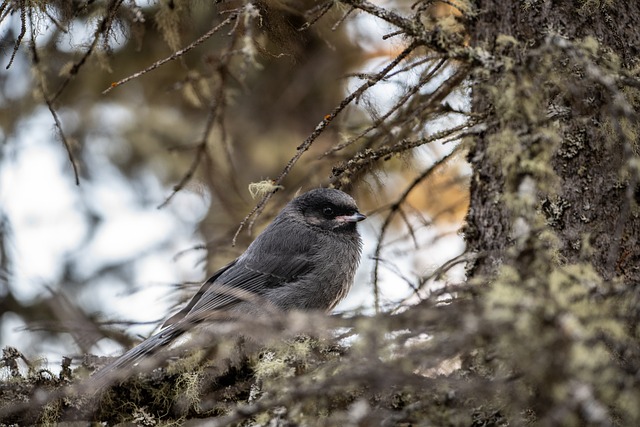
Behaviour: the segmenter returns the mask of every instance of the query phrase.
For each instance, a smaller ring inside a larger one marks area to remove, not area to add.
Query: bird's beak
[[[366,216],[358,212],[355,213],[351,215],[347,215],[341,216],[335,218],[342,222],[347,223],[355,223],[363,220],[366,219]]]

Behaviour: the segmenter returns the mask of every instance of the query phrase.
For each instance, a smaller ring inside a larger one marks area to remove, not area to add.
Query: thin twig
[[[354,156],[348,161],[342,165],[334,167],[331,182],[338,182],[346,176],[348,177],[365,168],[382,158],[387,159],[394,154],[401,153],[420,146],[438,141],[444,144],[457,140],[464,137],[482,132],[486,129],[486,125],[482,123],[478,124],[472,122],[468,122],[461,125],[434,134],[427,137],[412,141],[404,140],[390,146],[383,147],[374,151],[367,148]]]
[[[225,126],[221,118],[224,113],[224,109],[226,105],[224,90],[227,76],[232,76],[227,68],[229,63],[233,56],[232,52],[242,53],[242,50],[234,50],[235,43],[239,40],[237,36],[238,32],[234,32],[226,52],[220,55],[220,62],[216,69],[220,78],[215,95],[213,95],[209,112],[202,137],[196,146],[197,151],[191,164],[187,172],[180,181],[174,188],[171,194],[158,208],[162,208],[166,206],[176,194],[180,191],[190,182],[199,166],[207,153],[207,142],[216,124],[218,124],[221,132],[221,141],[229,164],[231,168],[231,174],[233,175],[234,166]],[[237,17],[242,9],[231,12],[227,19],[218,25],[187,47],[177,52],[169,58],[155,63],[150,67],[120,82],[127,81],[155,68],[170,60],[174,59],[187,52],[203,42],[217,32],[227,24],[234,20],[238,22]]]
[[[413,20],[405,18],[392,11],[377,6],[365,0],[340,0],[341,2],[366,12],[371,15],[375,16],[403,30],[407,36],[419,37],[424,30],[417,26]]]
[[[45,5],[41,7],[46,16],[50,19],[59,30],[66,34],[68,34],[68,29],[63,26],[55,17],[50,14]]]
[[[374,150],[366,146],[357,154],[347,161],[333,168],[331,182],[338,186],[340,182],[351,182],[350,178],[370,165],[382,158],[388,159],[394,154],[401,153],[424,144],[448,138],[447,142],[466,135],[476,133],[484,129],[481,124],[477,125],[477,119],[472,117],[465,123],[457,127],[423,138],[416,140],[401,139],[400,142]],[[412,99],[411,103],[421,102],[418,106],[414,106],[409,103],[405,107],[406,114],[400,115],[402,122],[393,124],[394,127],[406,128],[409,123],[419,120],[424,123],[425,119],[421,115],[428,109],[436,110],[444,108],[440,104],[453,89],[458,86],[467,74],[466,67],[462,67],[431,93],[426,95],[426,100],[418,99]],[[394,140],[399,139],[399,135],[395,135]],[[452,137],[459,132],[458,137]]]
[[[55,102],[70,82],[78,73],[80,69],[91,55],[96,47],[101,35],[106,37],[106,35],[116,15],[118,9],[124,0],[112,0],[107,9],[107,12],[97,27],[91,44],[80,60],[73,65],[69,71],[66,78],[55,93],[51,98],[51,102]]]
[[[308,11],[305,15],[310,15],[317,12],[316,16],[315,16],[308,21],[303,24],[297,31],[303,31],[307,29],[314,24],[319,20],[333,7],[334,3],[332,0],[327,2],[319,5],[315,7]]]
[[[370,126],[365,129],[357,135],[344,142],[333,147],[325,152],[321,157],[325,157],[333,153],[343,149],[354,143],[371,131],[377,128],[396,111],[406,104],[407,101],[426,84],[430,81],[438,70],[442,68],[446,61],[446,59],[441,59],[431,70],[422,77],[418,83],[414,85],[383,115],[375,119]]]
[[[207,142],[215,124],[219,103],[215,98],[211,103],[211,105],[203,133],[201,139],[196,146],[196,153],[188,170],[177,185],[175,185],[172,192],[157,208],[160,209],[164,208],[178,192],[182,190],[193,177],[207,150]]]
[[[332,27],[331,29],[332,31],[336,31],[337,29],[347,18],[355,9],[354,7],[350,7],[343,15]]]
[[[110,87],[104,90],[101,94],[106,94],[113,89],[122,85],[147,73],[156,69],[166,63],[177,59],[201,44],[220,30],[225,26],[236,20],[239,15],[239,11],[234,11],[223,21],[218,25],[211,29],[206,33],[188,46],[175,52],[167,58],[157,61],[148,67],[129,76],[116,82],[112,83]]]
[[[403,273],[397,265],[385,259],[381,258],[376,258],[375,261],[379,262],[384,265],[387,269],[400,278],[413,292],[417,297],[419,288],[412,282],[412,280]]]
[[[437,108],[441,108],[441,103],[468,77],[469,66],[461,66],[449,77],[431,93],[427,95],[427,99],[422,101],[419,108],[413,108],[405,118],[405,123],[409,123],[429,109],[433,110]]]
[[[52,103],[48,98],[44,92],[44,88],[40,82],[39,86],[49,110],[53,118],[60,137],[66,150],[68,157],[73,169],[75,182],[76,186],[80,184],[78,167],[74,157],[72,153],[72,149],[70,143],[62,129],[62,125],[54,108],[53,107]]]
[[[43,82],[44,77],[41,70],[36,71],[38,86],[45,102],[54,120],[56,128],[62,141],[67,153],[69,161],[72,166],[76,185],[80,185],[78,167],[72,152],[71,145],[66,136],[63,130],[62,125],[56,112],[51,99],[47,95],[44,80]],[[31,45],[32,59],[36,70],[39,66],[39,57],[37,52],[35,30],[36,29],[32,28],[31,41],[30,45]],[[31,15],[29,20],[33,23]]]
[[[382,36],[382,40],[386,40],[393,37],[405,34],[406,33],[402,30],[398,30],[384,35]]]
[[[183,176],[179,183],[175,185],[172,192],[161,204],[157,206],[157,209],[161,209],[165,207],[173,198],[177,193],[183,189],[186,185],[193,177],[206,151],[206,142],[202,141],[196,147],[197,151],[187,172]]]
[[[421,65],[428,62],[435,61],[436,59],[440,59],[444,56],[437,54],[429,55],[406,66],[397,70],[396,72],[390,73],[386,76],[386,80],[387,79],[394,77],[399,74],[412,70]]]
[[[405,211],[404,211],[401,206],[398,210],[400,216],[405,223],[408,229],[410,235],[414,244],[414,249],[418,249],[420,245],[419,244],[413,227],[409,220],[407,215]]]
[[[381,227],[373,257],[375,262],[373,270],[372,279],[374,298],[374,306],[377,314],[380,312],[380,292],[378,282],[380,258],[385,234],[394,216],[400,209],[402,204],[414,188],[424,180],[434,173],[445,163],[460,151],[460,145],[450,153],[440,159],[427,169],[420,174],[405,190],[392,206],[390,211]]]
[[[12,10],[9,6],[10,0],[3,0],[2,4],[0,4],[0,24],[4,19]]]
[[[444,287],[432,290],[426,295],[423,297],[420,293],[431,280],[437,280],[441,278],[444,273],[448,271],[456,265],[466,263],[477,259],[481,257],[478,253],[471,253],[465,252],[455,257],[450,259],[431,273],[428,275],[420,278],[420,283],[417,288],[415,295],[421,302],[425,301],[435,296],[439,297],[447,293],[452,294],[459,290],[459,286],[445,284]],[[391,310],[391,314],[396,313],[403,308],[409,306],[415,306],[415,301],[412,301],[413,294],[396,302],[396,307]]]
[[[25,0],[20,0],[20,12],[21,28],[20,33],[17,38],[8,64],[5,69],[9,69],[11,67],[23,38],[26,32],[26,9],[27,9]],[[31,23],[34,22],[30,20]]]
[[[382,70],[341,101],[339,105],[319,123],[311,134],[297,148],[296,154],[291,158],[279,176],[274,181],[274,189],[266,194],[241,222],[232,240],[232,245],[235,245],[237,237],[242,229],[247,225],[250,233],[252,229],[256,219],[260,216],[270,198],[277,192],[283,180],[301,157],[310,147],[317,138],[339,113],[347,107],[352,101],[381,80],[416,48],[419,46],[419,43],[413,42]]]

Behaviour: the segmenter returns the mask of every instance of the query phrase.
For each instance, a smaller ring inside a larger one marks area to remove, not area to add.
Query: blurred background
[[[402,141],[426,139],[465,123],[469,97],[463,86],[437,97],[436,92],[455,72],[455,65],[425,50],[413,50],[399,66],[351,102],[318,137],[282,181],[283,188],[270,199],[253,228],[245,226],[231,245],[241,222],[261,200],[250,195],[249,185],[279,177],[299,146],[344,99],[401,54],[407,46],[403,39],[387,36],[394,30],[374,17],[335,7],[325,11],[314,2],[226,2],[146,1],[116,2],[97,1],[51,2],[33,8],[28,16],[18,14],[5,2],[0,13],[0,259],[0,346],[13,345],[28,357],[45,357],[55,366],[63,355],[114,354],[151,332],[215,270],[244,251],[256,234],[296,192],[333,184],[351,193],[369,219],[359,225],[365,241],[363,259],[351,294],[335,311],[372,313],[415,303],[434,289],[464,279],[464,263],[448,262],[465,252],[459,232],[468,205],[467,184],[469,170],[456,137],[395,151],[366,167],[351,169],[348,162],[368,150],[379,150]],[[424,15],[430,19],[447,19],[452,11],[438,2]],[[103,94],[113,83],[155,65],[159,66]],[[190,45],[194,47],[179,57],[175,52]],[[78,168],[79,186],[75,181],[73,163]]]

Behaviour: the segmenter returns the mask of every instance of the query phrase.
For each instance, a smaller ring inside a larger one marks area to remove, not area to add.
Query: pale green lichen
[[[295,370],[292,366],[290,366],[282,355],[272,351],[264,352],[260,361],[255,365],[255,371],[256,379],[261,380],[272,378],[288,378],[294,376]]]
[[[174,0],[170,2],[160,2],[158,12],[156,13],[155,20],[160,32],[171,49],[176,50],[180,49],[181,47],[180,27],[185,13],[189,6],[188,3],[182,0]]]
[[[197,412],[199,412],[200,402],[200,387],[202,378],[200,372],[186,372],[181,374],[175,384],[177,390],[176,394],[187,402],[188,408],[192,408]]]
[[[43,426],[53,426],[58,424],[59,418],[62,410],[60,401],[54,401],[50,402],[43,406],[39,422]]]

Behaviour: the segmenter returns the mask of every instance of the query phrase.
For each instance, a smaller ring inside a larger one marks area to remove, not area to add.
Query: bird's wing
[[[202,320],[213,311],[222,310],[238,302],[247,300],[247,294],[261,295],[267,290],[293,280],[305,274],[312,266],[311,259],[304,255],[294,255],[287,258],[282,256],[268,255],[261,258],[259,262],[248,262],[242,258],[234,261],[217,271],[212,277],[207,280],[185,308],[165,322],[164,329],[127,352],[122,356],[96,373],[92,378],[91,386],[99,389],[125,378],[131,371],[133,364],[141,361],[161,348],[167,345],[187,330],[190,323]],[[262,268],[255,268],[258,263]]]
[[[169,318],[163,323],[162,328],[166,327],[177,322],[182,319],[192,310],[195,305],[211,286],[217,278],[230,268],[236,264],[238,260],[236,259],[230,263],[220,269],[205,282],[198,291],[192,298],[186,306],[178,312]]]
[[[311,259],[306,255],[297,254],[283,259],[282,255],[278,256],[272,255],[262,256],[259,262],[253,262],[245,260],[239,261],[225,270],[222,274],[217,274],[206,282],[199,293],[189,305],[190,309],[187,315],[195,321],[206,317],[211,313],[228,308],[240,302],[249,300],[253,297],[259,297],[269,290],[292,281],[311,270],[313,264]]]

